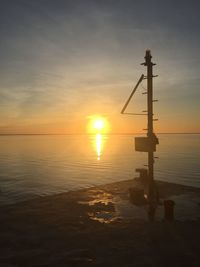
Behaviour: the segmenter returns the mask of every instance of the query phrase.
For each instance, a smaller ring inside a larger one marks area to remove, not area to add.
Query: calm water
[[[147,157],[146,153],[134,152],[134,136],[126,135],[116,135],[104,136],[100,135],[92,136],[70,135],[72,136],[60,135],[42,135],[22,136],[0,136],[0,203],[3,204],[19,201],[33,197],[37,195],[44,195],[57,193],[116,181],[130,179],[136,176],[135,168],[142,167],[147,163]],[[160,144],[155,155],[159,157],[155,163],[155,179],[200,187],[200,134],[194,134],[190,135],[184,134],[180,135],[176,134],[163,134],[159,136]]]

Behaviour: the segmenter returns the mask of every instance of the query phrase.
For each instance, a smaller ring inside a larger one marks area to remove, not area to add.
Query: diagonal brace
[[[122,110],[121,109],[121,114],[124,114],[124,112],[126,109],[130,101],[137,89],[139,85],[142,81],[144,78],[144,76],[143,73],[137,83],[128,99],[125,104]]]

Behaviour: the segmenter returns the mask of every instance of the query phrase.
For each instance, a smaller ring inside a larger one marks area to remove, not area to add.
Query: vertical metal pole
[[[150,50],[148,50],[146,51],[145,60],[145,64],[147,67],[147,101],[148,119],[148,127],[147,135],[150,141],[153,136],[153,63],[151,62],[151,58],[152,58]],[[153,181],[154,177],[154,153],[153,151],[149,151],[148,154],[148,165],[149,183],[149,192]]]
[[[144,65],[147,66],[147,100],[148,122],[148,127],[147,136],[149,145],[148,154],[148,198],[149,206],[148,215],[150,220],[153,220],[155,216],[156,209],[158,200],[158,192],[156,188],[156,186],[154,182],[154,157],[155,145],[158,144],[158,140],[153,131],[153,67],[154,63],[152,63],[151,58],[152,58],[150,50],[147,50],[146,52]]]

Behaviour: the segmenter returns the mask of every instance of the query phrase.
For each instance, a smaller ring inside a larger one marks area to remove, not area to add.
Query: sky
[[[165,133],[181,132],[193,133],[200,132],[199,116],[200,82],[200,21],[199,16],[200,4],[198,0],[182,1],[117,0],[113,1],[95,0],[1,0],[0,23],[0,134],[32,134],[52,133],[64,134],[71,133],[85,133],[90,119],[94,116],[102,116],[110,122],[110,133],[142,133],[146,125],[146,116],[121,116],[120,111],[142,73],[146,73],[145,67],[140,65],[144,60],[145,50],[150,49],[155,63],[154,72],[158,77],[154,79],[154,97],[159,100],[154,107],[154,116],[159,119],[155,124],[155,132]],[[126,111],[139,113],[146,108],[146,96],[142,94],[146,87],[146,81],[143,81]]]

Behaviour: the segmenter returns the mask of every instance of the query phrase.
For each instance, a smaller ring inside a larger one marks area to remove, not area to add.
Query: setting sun
[[[88,132],[91,133],[108,133],[110,128],[107,119],[102,117],[92,116],[89,122],[88,127]]]
[[[102,119],[98,119],[94,121],[94,128],[98,130],[102,130],[104,126],[104,121]]]

